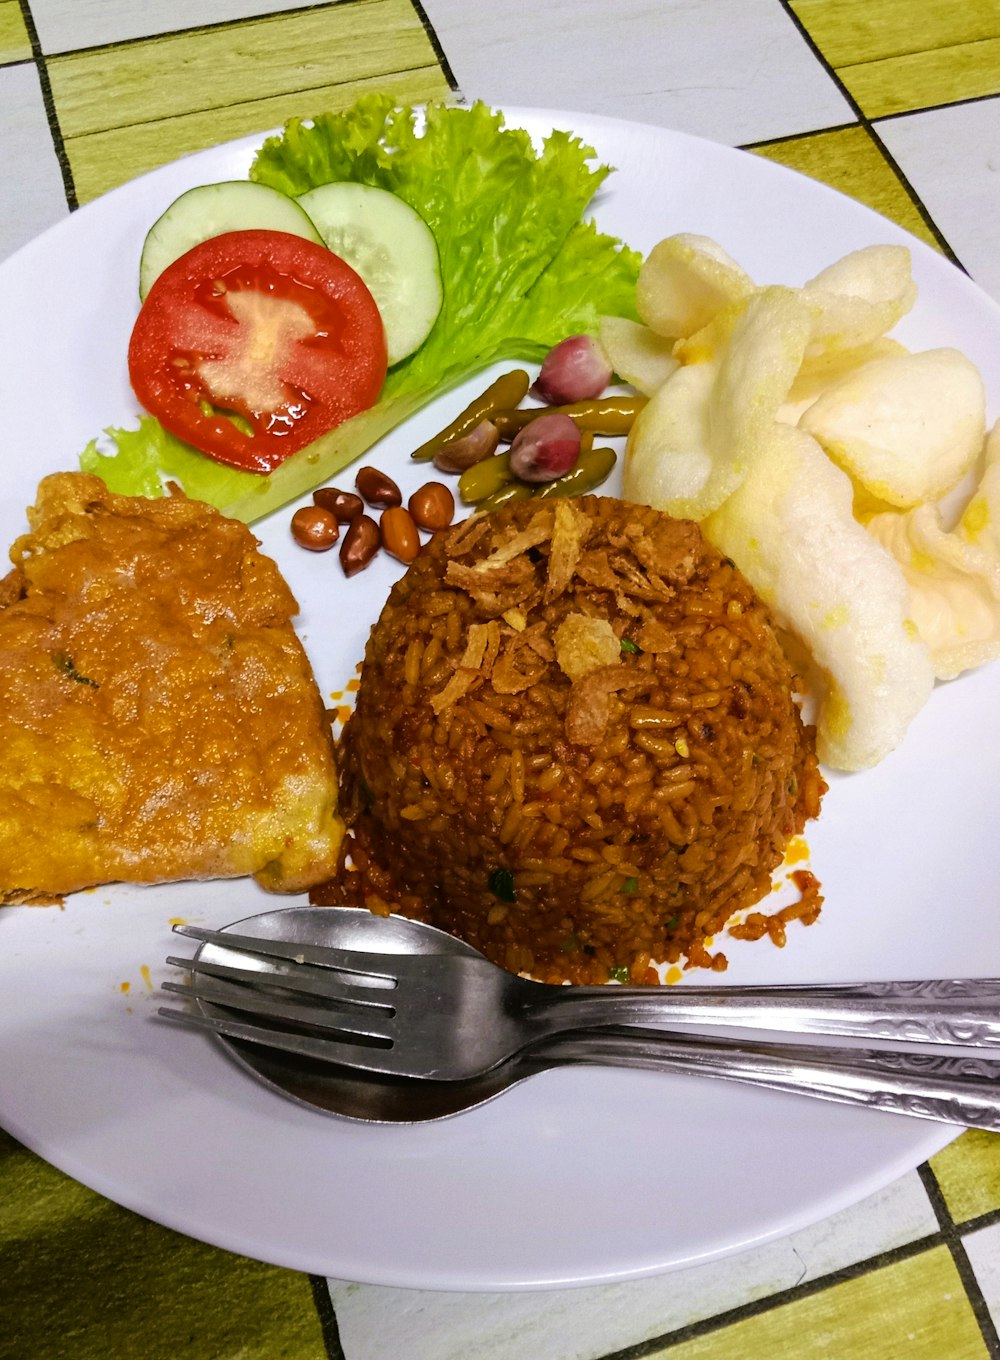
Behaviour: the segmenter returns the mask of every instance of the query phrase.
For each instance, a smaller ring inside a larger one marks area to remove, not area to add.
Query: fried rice
[[[734,565],[707,543],[697,525],[607,497],[522,501],[434,536],[392,591],[367,645],[357,703],[342,739],[342,808],[348,823],[348,858],[338,879],[311,893],[315,903],[358,901],[425,920],[468,941],[502,966],[552,982],[655,981],[652,962],[725,967],[724,955],[710,953],[712,937],[768,893],[789,839],[817,814],[825,787],[795,695],[795,678],[764,605]],[[816,894],[800,913],[807,921],[819,913]]]

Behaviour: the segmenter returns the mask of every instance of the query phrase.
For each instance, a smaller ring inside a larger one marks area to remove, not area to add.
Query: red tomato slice
[[[133,329],[128,358],[131,383],[139,400],[169,431],[217,461],[242,469],[266,473],[318,436],[375,403],[388,370],[385,337],[380,313],[366,285],[348,264],[321,245],[279,231],[253,230],[224,234],[201,243],[167,267],[150,289]]]

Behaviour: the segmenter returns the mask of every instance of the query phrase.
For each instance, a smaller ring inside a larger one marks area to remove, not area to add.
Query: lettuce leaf
[[[320,115],[308,122],[294,120],[260,147],[250,177],[295,197],[330,180],[350,180],[388,189],[409,203],[428,223],[438,244],[444,296],[441,312],[424,345],[390,371],[377,405],[310,444],[267,476],[230,471],[170,439],[150,417],[143,418],[137,431],[107,431],[115,452],[103,455],[93,443],[85,455],[87,468],[131,494],[149,494],[162,475],[171,476],[192,494],[247,522],[256,520],[327,481],[429,401],[498,361],[539,362],[550,347],[571,333],[596,333],[600,314],[634,316],[635,282],[642,257],[581,219],[587,205],[611,169],[593,164],[596,152],[568,132],[553,131],[537,153],[527,133],[505,127],[502,115],[479,102],[468,109],[430,103],[420,128],[415,109],[397,107],[389,97],[371,93],[345,112]]]
[[[227,498],[232,500],[249,495],[262,480],[258,475],[227,468],[211,460],[171,434],[151,415],[142,415],[136,430],[110,427],[103,432],[107,442],[114,447],[114,453],[106,453],[98,439],[91,440],[80,456],[80,470],[100,476],[110,491],[116,494],[155,497],[163,494],[165,480],[180,483],[188,496],[216,504]]]

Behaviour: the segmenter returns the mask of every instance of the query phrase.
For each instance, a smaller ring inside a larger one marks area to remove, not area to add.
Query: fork
[[[539,983],[509,973],[477,954],[387,954],[268,939],[177,925],[174,931],[235,955],[234,962],[169,957],[167,963],[191,971],[191,983],[165,982],[163,988],[214,1009],[199,1014],[162,1007],[165,1018],[372,1072],[435,1080],[459,1080],[483,1074],[512,1056],[560,1033],[659,1020],[673,1026],[706,1025],[979,1048],[1000,1047],[1000,979],[985,979],[762,987],[568,987]],[[917,1066],[926,1069],[927,1055],[912,1054]],[[823,1050],[841,1056],[853,1050]]]

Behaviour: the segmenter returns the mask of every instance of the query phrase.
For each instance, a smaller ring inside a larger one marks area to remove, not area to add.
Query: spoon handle
[[[555,987],[521,992],[525,1012],[537,1036],[603,1024],[717,1025],[745,1029],[770,1030],[790,1034],[835,1035],[860,1039],[975,1047],[1000,1047],[1000,979],[948,979],[840,985],[719,987]]]
[[[1000,1130],[1000,1061],[934,1054],[757,1041],[718,1039],[661,1031],[610,1027],[606,1029],[568,1032],[545,1039],[523,1055],[526,1060],[543,1059],[546,1064],[598,1064],[715,1077],[859,1106],[994,1131]]]

